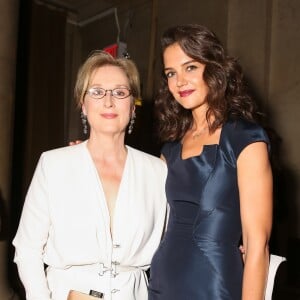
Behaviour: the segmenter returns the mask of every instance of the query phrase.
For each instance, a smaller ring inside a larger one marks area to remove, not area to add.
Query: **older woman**
[[[132,128],[135,108],[134,99],[140,96],[139,78],[137,70],[133,62],[127,59],[114,58],[108,54],[100,51],[95,53],[88,58],[79,71],[75,89],[77,104],[81,107],[83,116],[90,126],[89,139],[78,145],[48,151],[42,154],[27,194],[18,230],[13,242],[16,249],[15,257],[20,277],[25,286],[27,300],[65,300],[70,290],[75,290],[85,293],[94,290],[104,293],[106,299],[124,300],[147,299],[147,278],[145,273],[162,236],[166,212],[165,188],[166,164],[158,158],[124,145],[124,137],[129,123],[129,132]]]

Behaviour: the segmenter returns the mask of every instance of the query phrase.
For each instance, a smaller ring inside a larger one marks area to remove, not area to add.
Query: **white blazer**
[[[25,286],[27,300],[66,300],[70,288],[87,293],[92,289],[103,292],[106,300],[147,300],[147,279],[144,271],[149,268],[152,257],[160,242],[164,228],[166,213],[165,182],[167,170],[164,162],[158,158],[127,146],[128,152],[116,203],[113,228],[113,234],[110,233],[110,218],[100,179],[85,142],[78,145],[51,150],[42,154],[37,166],[26,197],[18,230],[13,241],[16,250],[14,260],[17,264],[20,277]],[[45,273],[44,264],[48,266]]]

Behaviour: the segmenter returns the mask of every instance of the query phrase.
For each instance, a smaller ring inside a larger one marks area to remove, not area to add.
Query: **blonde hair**
[[[125,58],[115,58],[107,52],[100,50],[96,50],[90,55],[80,68],[77,75],[77,78],[74,90],[74,96],[76,103],[79,108],[81,107],[84,101],[85,94],[89,84],[92,75],[95,70],[103,66],[115,66],[120,68],[124,72],[127,77],[129,82],[129,86],[133,100],[140,98],[140,81],[139,74],[137,68],[135,64],[132,60]]]

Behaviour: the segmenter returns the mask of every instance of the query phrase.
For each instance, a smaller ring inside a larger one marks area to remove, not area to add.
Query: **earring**
[[[131,117],[128,129],[128,134],[131,134],[133,130],[133,128],[135,121],[136,116],[135,112],[133,112]]]
[[[82,124],[83,126],[83,132],[86,136],[88,132],[87,120],[87,117],[81,110],[81,116],[80,114]]]

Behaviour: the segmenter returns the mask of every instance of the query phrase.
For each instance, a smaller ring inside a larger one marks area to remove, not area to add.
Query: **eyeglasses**
[[[111,95],[112,96],[117,99],[122,99],[126,98],[131,95],[131,91],[127,88],[123,87],[122,88],[108,89],[107,90],[102,88],[96,87],[92,87],[86,91],[86,95],[87,93],[91,98],[96,99],[101,99],[106,96],[107,92],[109,91]]]

